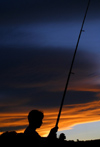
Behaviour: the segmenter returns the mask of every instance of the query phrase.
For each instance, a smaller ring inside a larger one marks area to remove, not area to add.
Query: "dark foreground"
[[[93,145],[98,146],[100,145],[100,140],[96,140],[84,141],[76,141],[78,142],[73,141],[69,141],[57,139],[50,139],[44,138],[40,141],[41,140],[37,140],[31,137],[26,136],[23,134],[22,133],[20,134],[16,133],[18,134],[11,134],[7,135],[9,134],[1,135],[0,138],[0,142],[2,145],[3,146],[23,146],[32,147],[30,146],[35,147],[57,147],[59,146],[64,147],[68,147],[72,146],[76,147],[80,147],[82,146],[86,147],[90,146],[89,147]]]

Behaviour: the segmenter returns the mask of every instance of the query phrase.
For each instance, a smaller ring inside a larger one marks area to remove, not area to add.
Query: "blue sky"
[[[69,140],[75,140],[76,142],[77,138],[79,140],[86,140],[99,139],[100,137],[99,138],[100,133],[98,128],[100,128],[100,122],[91,122],[93,123],[89,123],[77,125],[75,126],[70,128],[69,130],[65,131],[59,131],[58,136],[59,138],[60,133],[65,133],[66,135],[66,139]]]
[[[77,1],[71,0],[40,0],[42,1],[29,0],[21,1],[23,0],[11,1],[1,0],[0,3],[1,18],[0,31],[0,67],[1,71],[0,76],[0,112],[1,116],[6,116],[1,119],[1,124],[0,128],[1,132],[13,129],[17,131],[24,129],[27,125],[26,118],[20,114],[27,114],[32,108],[41,109],[46,115],[44,122],[44,128],[46,123],[46,128],[45,132],[51,128],[48,127],[54,127],[56,119],[56,115],[58,111],[66,81],[67,76],[69,69],[76,44],[81,26],[87,4],[87,0],[75,0]],[[59,129],[64,131],[66,135],[70,134],[68,139],[84,139],[84,133],[87,139],[93,139],[100,136],[98,129],[95,125],[99,127],[99,109],[97,103],[97,101],[99,105],[100,95],[100,90],[99,92],[100,84],[100,72],[99,68],[100,62],[100,53],[99,49],[100,45],[100,18],[100,4],[99,0],[91,0],[90,5],[84,26],[85,33],[83,31],[80,41],[75,61],[73,68],[74,75],[72,75],[70,80],[68,92],[63,106],[68,106],[70,114],[70,118],[66,111],[61,117],[65,117],[65,121],[61,120],[61,125],[59,122]],[[79,106],[86,108],[89,104],[88,110],[84,111],[87,112],[87,115],[80,114],[81,109]],[[85,133],[85,127],[89,128],[89,132],[93,132],[95,127],[95,136],[91,133]],[[55,119],[51,118],[50,111],[54,111],[54,118]],[[12,124],[12,115],[16,114],[16,117],[13,118],[14,123]],[[50,122],[48,121],[46,112],[48,112]],[[73,133],[77,132],[76,138],[73,137]],[[65,131],[71,126],[73,126],[71,130]],[[44,129],[41,129],[40,133],[44,135],[43,131]],[[22,116],[21,122],[17,123]],[[73,109],[76,113],[73,115]],[[80,112],[75,108],[79,108]],[[76,117],[75,121],[72,120]],[[87,119],[88,116],[91,119]],[[70,122],[67,125],[67,121]],[[79,117],[82,115],[83,118]],[[78,113],[80,115],[77,117]],[[81,137],[79,137],[81,132]],[[16,123],[16,126],[13,125]]]

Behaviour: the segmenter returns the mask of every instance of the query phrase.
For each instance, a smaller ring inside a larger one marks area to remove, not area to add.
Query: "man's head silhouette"
[[[35,140],[36,139],[41,140],[42,138],[41,137],[36,131],[37,128],[41,128],[40,127],[42,124],[42,120],[44,116],[44,115],[41,111],[35,110],[31,110],[33,111],[30,111],[28,116],[29,126],[25,129],[24,134],[28,136],[33,136]],[[58,127],[55,127],[51,129],[49,134],[47,138],[50,138],[48,139],[52,138],[51,139],[56,138],[56,133],[58,129]]]
[[[30,110],[28,117],[29,125],[35,129],[37,128],[41,128],[40,127],[42,124],[42,120],[44,116],[42,112],[37,110],[32,110],[31,112]]]

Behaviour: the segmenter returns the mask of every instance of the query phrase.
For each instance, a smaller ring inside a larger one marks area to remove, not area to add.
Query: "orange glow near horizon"
[[[59,123],[59,130],[66,130],[70,129],[74,126],[80,124],[87,123],[91,122],[98,121],[100,120],[100,100],[98,101],[96,101],[82,104],[66,105],[63,107],[61,117]],[[17,128],[15,131],[19,132],[23,132],[25,129],[25,128],[28,124],[27,117],[28,113],[24,112],[26,113],[22,112],[24,113],[8,113],[6,114],[0,113],[0,122],[1,134],[4,131],[3,128],[17,127]],[[53,128],[55,126],[58,113],[58,108],[46,109],[43,110],[44,114],[43,125],[42,124],[41,128],[37,129],[38,133],[42,136],[47,136],[51,128]],[[17,129],[19,128],[21,128],[21,125],[23,129]]]

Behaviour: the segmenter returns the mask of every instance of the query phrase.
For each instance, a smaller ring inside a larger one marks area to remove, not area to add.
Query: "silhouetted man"
[[[29,125],[26,129],[24,133],[25,135],[33,137],[35,140],[41,140],[42,138],[36,131],[37,128],[40,128],[41,124],[42,126],[42,121],[44,116],[43,113],[37,110],[33,110],[30,112],[29,113],[28,117]],[[58,129],[56,126],[55,128],[51,129],[51,130],[47,138],[53,139],[56,138],[56,133]]]

